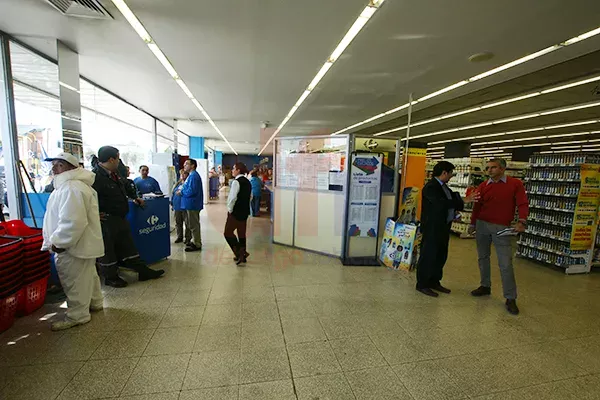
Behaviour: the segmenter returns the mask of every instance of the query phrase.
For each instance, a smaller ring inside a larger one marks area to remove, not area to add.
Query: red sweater
[[[515,217],[515,210],[518,206],[518,214],[520,220],[524,220],[528,217],[529,209],[528,200],[523,183],[518,179],[506,176],[506,183],[501,180],[495,183],[488,180],[479,185],[478,190],[480,194],[480,200],[474,204],[471,221],[473,226],[478,219],[484,221],[505,226],[510,226]]]

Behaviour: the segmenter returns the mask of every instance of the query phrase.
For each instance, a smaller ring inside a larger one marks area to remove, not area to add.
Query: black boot
[[[139,256],[134,258],[130,259],[124,261],[127,267],[132,269],[138,273],[138,277],[139,281],[146,281],[152,279],[156,279],[163,275],[165,271],[161,269],[162,270],[151,270]]]
[[[101,268],[104,279],[105,285],[117,288],[122,288],[128,285],[126,281],[119,277],[118,272],[118,267],[116,264],[111,266],[102,266]]]

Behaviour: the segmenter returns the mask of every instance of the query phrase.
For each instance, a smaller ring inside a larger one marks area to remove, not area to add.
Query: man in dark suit
[[[421,225],[422,239],[420,257],[417,268],[417,291],[432,297],[439,297],[437,292],[448,293],[452,292],[441,285],[444,265],[447,259],[450,229],[452,223],[456,218],[458,212],[464,210],[464,203],[472,202],[479,196],[476,191],[463,200],[458,193],[452,191],[447,185],[448,181],[452,178],[455,166],[447,161],[441,161],[433,168],[433,177],[424,187],[422,193],[422,206]]]

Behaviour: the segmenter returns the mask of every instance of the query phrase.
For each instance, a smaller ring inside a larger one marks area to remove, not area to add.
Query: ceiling
[[[564,0],[483,2],[479,0],[457,0],[452,2],[387,0],[330,71],[280,134],[288,136],[330,133],[405,103],[410,92],[418,97],[595,28],[600,24],[600,1],[574,0],[565,5]],[[272,126],[278,125],[366,4],[366,0],[302,0],[223,0],[219,1],[171,0],[127,0],[129,5],[224,134],[239,152],[254,152],[271,136],[261,126],[261,121],[270,121]],[[1,0],[0,29],[52,57],[56,58],[55,39],[59,38],[79,52],[81,74],[152,114],[166,120],[179,119],[179,127],[188,134],[214,139],[213,147],[221,146],[216,132],[202,120],[199,112],[154,57],[109,0],[101,0],[116,20],[85,20],[65,17],[40,0]],[[415,120],[527,90],[548,83],[590,73],[600,64],[598,54],[593,53],[588,60],[535,78],[528,74],[600,49],[600,38],[595,37],[433,99],[415,108]],[[536,98],[445,121],[450,127],[493,118],[497,115],[521,114],[536,108],[551,108],[567,102],[580,103],[588,101],[590,88],[579,87],[571,92],[542,99]],[[367,132],[375,132],[386,126],[401,125],[400,114],[376,122]],[[493,52],[496,57],[484,63],[469,63],[468,56],[483,51]],[[598,107],[552,118],[584,118],[584,114],[598,114]],[[413,133],[445,129],[436,123],[416,128]],[[527,120],[513,125],[520,126],[535,121]],[[529,78],[510,81],[526,74]]]

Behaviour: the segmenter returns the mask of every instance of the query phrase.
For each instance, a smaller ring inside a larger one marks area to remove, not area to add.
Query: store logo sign
[[[356,157],[353,162],[353,166],[354,166],[363,172],[367,175],[374,174],[377,169],[379,162],[376,157],[367,158],[365,157]]]
[[[155,231],[164,230],[162,229],[167,229],[167,223],[159,223],[159,219],[160,218],[155,215],[151,215],[146,221],[150,226],[143,228],[139,229],[139,235],[147,235]]]

